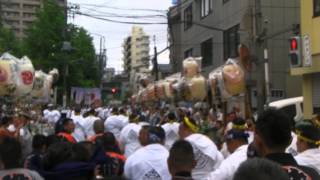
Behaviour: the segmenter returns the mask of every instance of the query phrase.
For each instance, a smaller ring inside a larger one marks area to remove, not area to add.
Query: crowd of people
[[[137,180],[280,180],[320,180],[320,116],[310,120],[302,120],[296,123],[280,110],[272,109],[267,109],[256,118],[244,119],[240,113],[235,111],[225,115],[218,109],[210,109],[205,106],[197,106],[190,108],[179,106],[124,106],[83,108],[77,106],[67,110],[58,110],[50,103],[45,109],[38,112],[16,109],[14,116],[8,116],[5,111],[0,113],[0,179],[7,180],[40,180],[44,179],[53,180],[63,179],[68,180],[120,179]]]

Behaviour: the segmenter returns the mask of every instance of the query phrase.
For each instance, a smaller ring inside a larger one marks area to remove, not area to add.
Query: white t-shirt
[[[85,131],[86,136],[89,137],[95,135],[95,133],[93,127],[95,121],[100,120],[98,117],[92,115],[88,115],[90,116],[87,116],[84,120],[83,126]]]
[[[108,117],[104,123],[105,129],[105,131],[113,133],[113,134],[118,141],[119,141],[120,137],[120,133],[124,126],[124,124],[122,120],[116,115],[111,115],[113,116]]]
[[[232,180],[236,171],[242,162],[244,162],[247,158],[247,151],[248,145],[243,145],[239,147],[229,156],[224,160],[222,162],[218,169],[217,169],[213,172],[211,172],[207,179],[208,180]]]
[[[134,123],[130,123],[123,128],[120,134],[120,138],[119,141],[121,149],[125,150],[124,151],[124,154],[127,158],[140,148],[141,148],[141,145],[139,141],[139,134],[141,127],[139,124]]]
[[[158,144],[151,144],[137,150],[133,155],[128,158],[125,164],[124,170],[124,174],[127,180],[170,180],[171,176],[168,169],[167,163],[167,159],[169,155],[169,153],[167,149],[162,145]]]
[[[166,136],[165,142],[165,146],[169,151],[173,144],[173,143],[179,139],[179,133],[178,135],[179,129],[179,123],[175,122],[171,123],[167,123],[163,125],[162,126],[163,130],[164,129]]]
[[[77,115],[74,114],[71,116],[71,120],[72,118],[75,125],[75,129],[73,133],[73,137],[78,141],[76,142],[85,141],[86,139],[86,134],[84,126],[85,124],[85,120],[82,115]]]
[[[185,138],[185,140],[189,141],[191,144],[193,148],[195,156],[195,159],[197,163],[196,167],[193,169],[192,173],[192,177],[195,179],[206,179],[206,178],[209,174],[211,172],[218,168],[223,160],[223,156],[222,155],[218,150],[216,146],[209,138],[204,135],[200,134],[193,134]]]

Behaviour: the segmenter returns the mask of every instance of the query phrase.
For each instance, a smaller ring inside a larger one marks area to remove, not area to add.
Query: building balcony
[[[23,5],[36,5],[40,6],[41,4],[41,0],[30,0],[26,2],[23,2]],[[10,0],[14,2],[19,2],[20,4],[21,0]]]
[[[18,16],[4,15],[3,18],[5,21],[19,21],[22,19],[20,18],[22,17]]]

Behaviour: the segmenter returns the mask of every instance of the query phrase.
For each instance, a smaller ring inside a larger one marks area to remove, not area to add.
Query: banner
[[[71,90],[71,98],[69,98],[77,104],[91,105],[93,103],[97,101],[101,101],[101,92],[100,88],[86,88],[72,87]]]

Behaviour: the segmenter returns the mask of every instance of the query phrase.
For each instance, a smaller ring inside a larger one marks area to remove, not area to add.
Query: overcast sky
[[[69,19],[70,22],[83,27],[90,32],[94,39],[94,43],[97,51],[99,50],[99,42],[100,38],[97,34],[103,35],[106,39],[106,45],[108,60],[107,67],[115,67],[117,71],[122,69],[122,45],[124,38],[128,36],[130,33],[132,25],[128,24],[120,24],[103,21],[83,16],[76,15],[74,19]],[[171,4],[171,0],[70,0],[67,2],[81,5],[80,6],[80,12],[90,14],[114,14],[137,15],[139,16],[144,15],[151,15],[166,14],[163,12],[154,12],[131,10],[134,9],[150,9],[167,10]],[[167,25],[144,25],[143,27],[146,33],[151,37],[155,34],[157,39],[156,43],[159,51],[168,46],[167,45]],[[110,17],[104,17],[110,19],[124,21],[155,22],[166,22],[166,19],[161,17],[149,19],[129,19]],[[152,41],[150,49],[153,49],[153,41]],[[121,10],[123,9],[132,9],[130,10]],[[149,54],[152,55],[153,51]],[[96,5],[98,6],[91,6]]]

